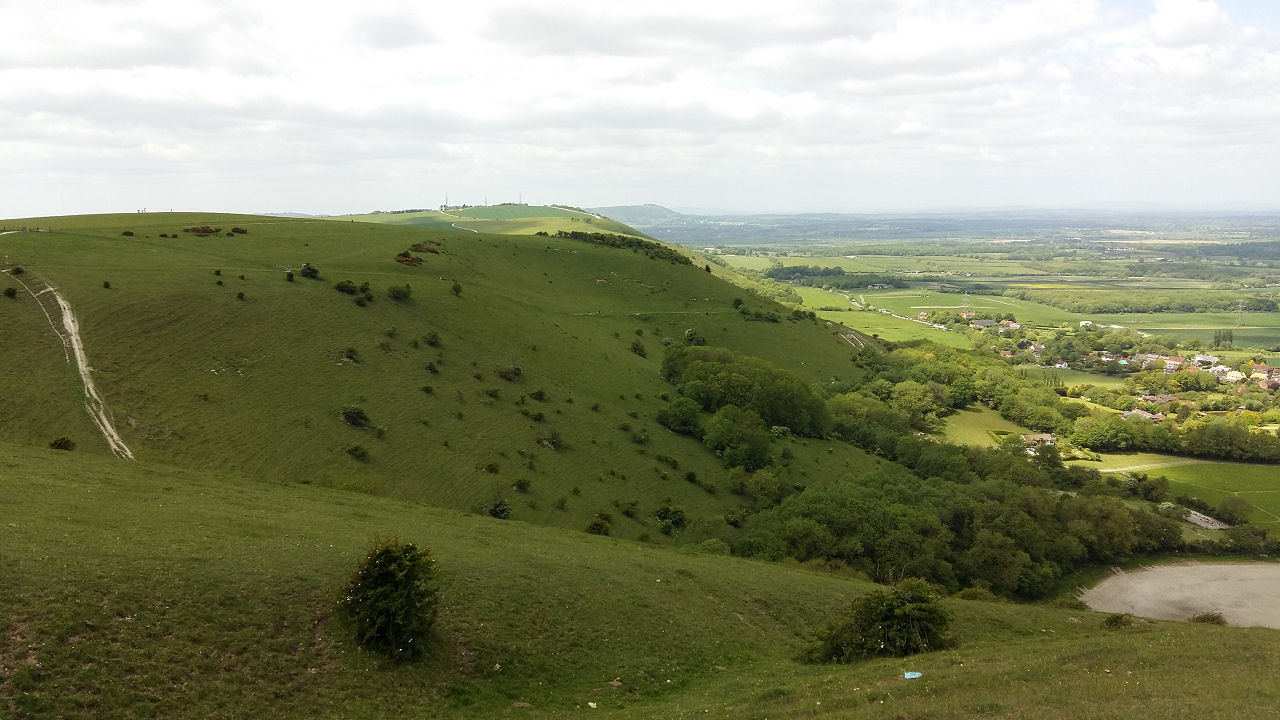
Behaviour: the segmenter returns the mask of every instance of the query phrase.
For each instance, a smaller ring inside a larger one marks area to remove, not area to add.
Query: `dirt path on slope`
[[[53,286],[41,280],[34,280],[33,284],[43,287],[37,291],[10,272],[10,277],[23,286],[42,308],[51,326],[64,345],[64,352],[69,352],[68,363],[73,359],[84,386],[85,408],[115,456],[124,459],[133,459],[133,453],[121,438],[110,420],[106,406],[99,393],[93,380],[76,318],[69,303]],[[51,294],[58,311],[63,332],[59,332],[57,321],[51,316],[40,296],[45,294]]]

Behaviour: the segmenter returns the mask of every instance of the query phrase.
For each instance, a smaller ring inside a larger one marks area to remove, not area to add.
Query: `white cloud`
[[[853,209],[888,205],[989,204],[1066,204],[1094,200],[1247,200],[1276,203],[1274,169],[1280,162],[1280,30],[1252,22],[1229,0],[1144,0],[1136,6],[1085,0],[811,0],[788,3],[664,0],[635,4],[556,0],[535,4],[498,0],[442,5],[403,2],[325,7],[300,2],[0,2],[0,88],[0,153],[14,189],[0,198],[2,216],[113,209],[125,197],[133,205],[329,212],[435,204],[445,193],[473,203],[523,192],[526,199],[587,205],[653,201],[679,205]]]

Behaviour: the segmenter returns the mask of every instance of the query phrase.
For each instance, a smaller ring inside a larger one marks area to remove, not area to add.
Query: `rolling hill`
[[[678,393],[662,375],[664,349],[703,344],[767,361],[809,387],[839,386],[855,374],[851,343],[875,344],[741,290],[654,244],[609,245],[589,238],[491,234],[461,226],[522,220],[480,209],[460,226],[203,214],[102,215],[5,221],[30,230],[0,236],[12,297],[0,297],[4,398],[0,405],[0,713],[4,717],[558,717],[597,710],[619,717],[990,717],[1259,716],[1275,704],[1275,692],[1244,674],[1221,678],[1207,704],[1202,669],[1240,663],[1260,678],[1276,667],[1273,631],[1154,622],[1108,631],[1100,614],[1068,608],[948,599],[959,644],[953,650],[837,668],[797,661],[815,632],[872,584],[841,562],[769,563],[725,556],[742,531],[730,520],[743,511],[742,470],[730,470],[700,441],[670,432],[655,420]],[[443,606],[432,655],[422,664],[384,665],[354,647],[332,608],[342,581],[373,539],[393,534],[431,547],[442,567]],[[777,430],[769,446],[779,486],[796,488],[888,477],[889,462],[849,444]],[[94,378],[112,421],[137,460],[115,459],[85,411],[82,384],[66,353],[46,287],[55,287],[74,310]],[[659,518],[674,508],[688,521],[681,528]],[[582,532],[604,517],[610,538]],[[72,453],[48,448],[60,437],[75,442]]]

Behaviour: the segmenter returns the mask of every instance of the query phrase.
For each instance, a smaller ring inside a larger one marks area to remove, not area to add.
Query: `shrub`
[[[633,353],[643,358],[647,357],[647,352],[642,342],[638,338],[631,343],[630,349]]]
[[[122,232],[122,236],[130,237],[134,236],[134,232],[130,230],[126,230]]]
[[[10,274],[14,276],[18,276],[22,275],[25,271],[21,266],[15,266],[11,269]]]
[[[460,283],[454,282],[452,285],[452,291],[455,296],[460,296],[462,292],[462,287]]]
[[[300,270],[301,277],[312,279],[321,279],[318,269],[308,263],[304,263]]]
[[[355,445],[348,448],[347,451],[348,455],[359,462],[366,463],[369,461],[369,453],[363,446]]]
[[[908,578],[887,589],[869,592],[853,602],[845,618],[829,626],[819,639],[819,643],[811,653],[811,660],[846,663],[877,656],[905,656],[946,647],[952,642],[948,634],[950,615],[938,602],[939,596],[924,579]]]
[[[295,280],[294,273],[291,271],[287,271],[285,276],[286,282],[294,282]]]
[[[12,299],[16,298],[17,292],[16,288],[10,287],[6,287],[3,292],[3,295],[7,298]]]
[[[492,517],[499,519],[509,519],[511,513],[511,509],[509,504],[503,497],[499,496],[494,498],[490,505],[486,508],[486,512]]]
[[[351,280],[346,280],[338,282],[334,285],[334,289],[344,294],[355,295],[357,294],[357,287]]]
[[[369,426],[369,419],[363,408],[353,406],[341,410],[340,417],[343,422],[353,427],[360,428],[365,428]]]
[[[242,301],[245,300],[245,293],[242,291],[238,291],[236,297],[237,299]]]
[[[387,293],[390,298],[395,301],[407,301],[411,296],[411,287],[407,284],[400,286],[393,286],[388,289]]]
[[[1133,624],[1133,620],[1132,616],[1126,613],[1108,615],[1102,622],[1102,627],[1106,629],[1119,629],[1128,627]]]
[[[338,604],[339,612],[354,625],[356,642],[362,647],[394,659],[410,659],[421,655],[436,618],[439,602],[439,591],[437,585],[437,566],[429,551],[393,538],[377,542],[355,569]]]
[[[75,442],[64,436],[65,437],[60,437],[49,443],[49,448],[54,449],[68,451],[74,450],[76,445]]]
[[[585,529],[586,533],[597,535],[608,536],[610,532],[610,523],[600,515],[596,515],[590,522]]]
[[[1197,623],[1219,625],[1223,626],[1227,625],[1227,621],[1220,611],[1206,611],[1189,617],[1190,622]]]
[[[111,289],[111,285],[109,281],[104,281],[102,285],[104,289]]]

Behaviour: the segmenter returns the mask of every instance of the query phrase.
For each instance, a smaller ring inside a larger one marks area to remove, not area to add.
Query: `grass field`
[[[505,205],[467,208],[447,211],[425,211],[410,213],[379,213],[359,215],[335,216],[327,220],[342,222],[366,222],[438,229],[461,229],[479,233],[522,235],[532,235],[538,232],[553,234],[561,230],[610,233],[642,237],[648,237],[631,227],[608,218],[598,217],[584,212],[549,206]]]
[[[1110,453],[1102,455],[1102,462],[1083,462],[1073,463],[1107,472],[1134,471],[1167,478],[1174,493],[1199,498],[1213,506],[1228,495],[1237,495],[1254,505],[1251,522],[1273,526],[1280,521],[1280,474],[1275,466],[1199,459],[1150,453]]]
[[[1140,621],[1127,630],[1104,631],[1101,614],[1004,603],[950,601],[957,647],[908,659],[877,660],[840,668],[796,662],[809,637],[869,584],[840,574],[677,551],[352,494],[0,444],[0,500],[9,520],[0,530],[0,619],[0,709],[16,720],[30,718],[485,717],[559,717],[598,710],[617,717],[1019,717],[1070,718],[1202,714],[1261,717],[1278,697],[1247,679],[1222,679],[1209,699],[1196,681],[1206,667],[1244,661],[1255,674],[1280,671],[1274,631]],[[344,578],[375,536],[393,535],[431,547],[442,569],[442,607],[431,660],[386,666],[356,649],[330,611]],[[922,672],[920,681],[903,681],[903,669]]]
[[[1043,326],[1055,326],[1065,323],[1073,325],[1078,322],[1076,315],[1045,305],[1001,296],[945,293],[919,288],[856,291],[858,295],[865,297],[867,302],[876,307],[887,308],[898,314],[913,317],[920,312],[939,310],[958,311],[966,309],[970,311],[998,314],[1012,313],[1018,321]]]
[[[5,235],[8,256],[59,286],[77,311],[97,383],[132,451],[147,460],[355,490],[464,509],[478,509],[504,497],[515,518],[581,529],[602,511],[614,514],[616,536],[671,542],[650,518],[626,519],[618,510],[635,501],[648,513],[668,497],[692,518],[682,543],[733,532],[721,519],[738,499],[685,481],[691,471],[707,488],[728,487],[728,472],[698,440],[668,433],[652,420],[674,390],[658,374],[663,348],[692,328],[708,341],[794,368],[807,383],[841,376],[848,364],[849,345],[819,322],[747,323],[731,303],[744,293],[696,267],[652,260],[640,254],[570,240],[487,235],[390,225],[232,216],[135,214],[55,221],[55,232]],[[78,401],[79,383],[34,300],[0,301],[6,368],[29,379],[0,414],[2,436],[41,446],[67,435],[84,451],[106,452]],[[796,446],[791,483],[830,469],[824,448]],[[362,308],[333,287],[339,281],[370,282],[375,300]],[[206,223],[247,228],[248,234],[198,238],[180,229]],[[398,264],[394,256],[419,241],[432,246],[420,268]],[[375,429],[353,429],[337,418],[349,405],[363,408]],[[838,464],[856,475],[868,460],[852,447],[840,446]],[[318,266],[325,280],[285,279],[286,266],[298,270],[305,261]],[[385,289],[409,284],[411,299],[393,302]],[[31,421],[29,409],[46,397],[52,413]],[[519,366],[522,374],[509,382],[497,370]],[[263,432],[263,407],[271,408],[271,432]],[[363,463],[348,451],[358,446],[368,454]],[[636,340],[646,349],[644,358],[631,349]],[[344,360],[350,348],[360,361]]]
[[[1001,417],[995,410],[978,405],[969,408],[961,409],[946,418],[946,424],[942,434],[945,441],[959,445],[968,445],[976,447],[994,447],[997,443],[990,431],[994,430],[1022,434],[1032,432]]]

